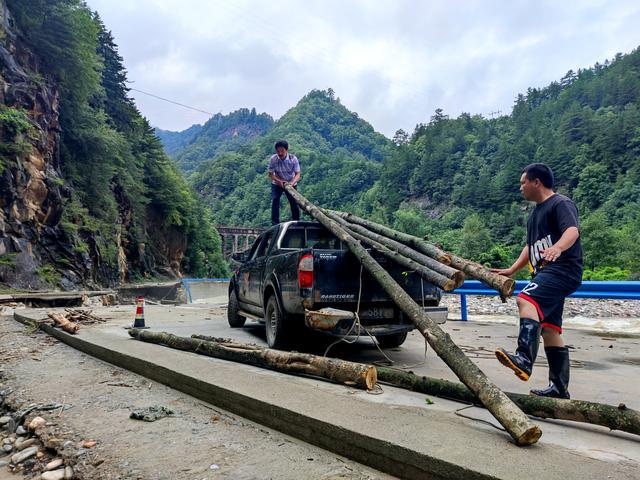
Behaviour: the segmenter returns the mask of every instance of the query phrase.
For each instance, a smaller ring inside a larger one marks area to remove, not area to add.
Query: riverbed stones
[[[39,428],[43,428],[46,424],[46,420],[44,418],[37,416],[39,417],[34,417],[31,421],[28,426],[29,430],[34,431]]]
[[[44,471],[50,471],[54,470],[58,468],[63,465],[63,460],[61,459],[55,459],[50,462],[44,467]]]
[[[39,447],[35,446],[34,447],[30,447],[23,450],[17,453],[11,457],[11,461],[14,465],[22,462],[37,454]]]
[[[65,469],[57,469],[59,470],[49,471],[43,472],[41,476],[41,480],[64,480],[65,476]]]

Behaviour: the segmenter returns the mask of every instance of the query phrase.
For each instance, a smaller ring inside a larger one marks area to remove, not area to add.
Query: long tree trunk
[[[420,275],[424,279],[436,285],[446,291],[452,291],[460,285],[454,280],[446,277],[404,256],[397,252],[390,249],[385,246],[358,233],[353,231],[347,227],[344,227],[346,231],[356,239],[372,246],[372,247],[397,263],[414,271]]]
[[[630,409],[623,405],[617,406],[585,401],[557,399],[506,392],[504,393],[519,406],[524,413],[541,418],[548,418],[573,421],[598,425],[612,429],[640,435],[640,412]],[[377,367],[378,373],[378,380],[402,388],[427,394],[474,404],[481,405],[480,399],[463,384],[421,376],[412,373],[384,367]]]
[[[288,352],[250,345],[241,344],[233,342],[218,342],[177,336],[166,332],[153,332],[137,329],[129,329],[130,337],[146,342],[159,344],[181,350],[191,351],[213,357],[271,369],[283,372],[311,375],[324,378],[335,382],[369,390],[375,387],[377,377],[376,369],[372,366],[313,355],[295,352]]]
[[[368,243],[389,257],[389,252],[396,253],[421,265],[445,277],[452,281],[448,284],[453,286],[453,288],[446,288],[441,286],[444,290],[449,291],[459,287],[464,281],[464,273],[440,262],[409,247],[401,243],[370,231],[362,226],[348,222],[337,215],[323,210],[331,219],[336,221],[349,231],[355,238]]]
[[[528,445],[537,442],[543,432],[494,384],[487,377],[475,364],[468,359],[462,351],[451,339],[400,286],[373,258],[360,243],[345,231],[338,223],[327,216],[289,185],[285,183],[285,188],[301,207],[344,242],[367,270],[380,284],[403,312],[408,315],[435,351],[461,380],[466,385],[474,392],[486,407],[506,429],[518,445]]]
[[[437,247],[418,237],[394,230],[383,225],[363,219],[353,214],[342,212],[332,211],[332,213],[339,216],[349,222],[360,225],[374,232],[405,244],[439,261],[463,272],[470,277],[480,280],[498,291],[503,298],[511,296],[515,288],[515,281],[511,278],[493,273],[488,269],[482,265],[462,258],[443,251]]]

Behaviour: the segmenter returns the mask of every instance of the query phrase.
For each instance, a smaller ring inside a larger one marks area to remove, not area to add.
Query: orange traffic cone
[[[144,308],[145,302],[143,296],[138,296],[136,300],[136,313],[133,328],[143,329],[150,328],[145,326],[144,313]]]

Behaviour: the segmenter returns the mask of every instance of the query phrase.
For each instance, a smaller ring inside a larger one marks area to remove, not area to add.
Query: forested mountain
[[[191,184],[202,194],[218,224],[247,225],[268,225],[270,221],[270,182],[266,175],[268,159],[273,153],[273,146],[276,140],[284,138],[290,142],[290,152],[298,156],[304,175],[299,187],[316,202],[329,207],[338,207],[354,203],[360,193],[372,186],[378,175],[382,160],[390,154],[391,142],[382,135],[375,132],[371,126],[343,106],[331,90],[324,91],[314,90],[303,98],[296,106],[287,112],[263,135],[250,144],[242,145],[235,151],[224,151],[203,162],[189,177]],[[186,153],[179,151],[174,156],[179,159],[185,158]],[[190,147],[196,145],[195,141],[183,152],[193,152]],[[197,138],[206,137],[204,128]]]
[[[157,128],[154,129],[156,135],[161,141],[167,154],[172,155],[181,150],[189,144],[198,133],[202,130],[203,126],[199,124],[195,124],[185,130],[178,132],[164,130]]]
[[[226,268],[220,255],[220,240],[206,212],[171,160],[164,153],[160,142],[128,96],[125,69],[112,36],[95,13],[79,0],[0,0],[1,27],[0,46],[0,283],[16,287],[106,285],[162,274],[176,277],[184,270],[194,274],[224,274]],[[205,263],[214,271],[205,272]]]
[[[601,279],[640,278],[640,143],[640,50],[577,72],[571,71],[545,88],[532,88],[517,97],[511,115],[490,119],[466,113],[451,119],[439,108],[427,123],[418,125],[411,136],[399,130],[392,144],[342,106],[331,91],[315,91],[306,96],[265,135],[234,153],[219,154],[205,163],[189,178],[192,184],[204,196],[218,222],[251,225],[268,225],[268,185],[266,165],[276,139],[286,138],[301,161],[303,173],[300,191],[320,205],[352,211],[418,235],[427,235],[447,249],[494,266],[508,266],[522,248],[530,206],[520,196],[518,182],[522,168],[530,162],[545,162],[556,171],[558,191],[574,198],[580,210],[585,251],[586,278]]]
[[[356,208],[359,212],[421,235],[426,234],[450,249],[467,256],[495,264],[507,265],[523,245],[527,212],[518,190],[521,169],[530,162],[544,162],[556,172],[558,190],[575,199],[581,214],[587,278],[627,278],[640,276],[640,185],[640,51],[636,50],[628,55],[618,55],[613,61],[576,72],[570,71],[559,81],[541,89],[531,89],[517,97],[511,115],[492,120],[466,114],[452,120],[438,110],[427,124],[418,126],[408,142],[400,142],[393,155],[384,164],[380,181],[364,195]]]
[[[238,151],[244,146],[249,144],[255,139],[271,129],[274,123],[272,117],[264,113],[258,115],[256,110],[243,108],[227,115],[217,114],[208,120],[203,126],[195,125],[182,132],[171,132],[161,131],[159,137],[165,146],[167,153],[173,157],[181,170],[188,174],[194,170],[202,163],[215,157],[218,153]],[[171,149],[172,144],[182,144],[181,148]]]

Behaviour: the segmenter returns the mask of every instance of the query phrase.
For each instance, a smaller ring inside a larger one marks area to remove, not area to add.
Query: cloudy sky
[[[627,53],[640,45],[640,3],[636,0],[515,1],[457,0],[87,0],[114,35],[132,83],[131,87],[214,113],[228,113],[244,106],[279,117],[311,89],[333,88],[343,104],[371,123],[375,129],[391,137],[399,127],[411,132],[417,123],[426,122],[437,107],[453,117],[464,111],[489,116],[493,112],[509,113],[516,95],[533,86],[543,86],[562,77],[569,69],[584,68],[612,57],[618,52]],[[178,131],[207,120],[207,114],[185,109],[133,91],[138,107],[154,126]]]

